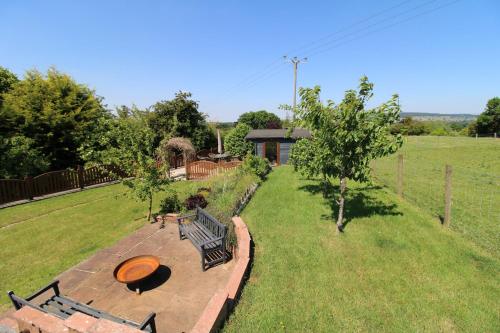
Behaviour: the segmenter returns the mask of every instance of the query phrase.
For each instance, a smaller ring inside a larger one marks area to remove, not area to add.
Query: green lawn
[[[126,195],[126,188],[120,184],[82,191],[0,210],[0,300],[0,312],[7,309],[10,305],[6,294],[6,290],[12,290],[21,295],[25,295],[48,283],[58,274],[90,256],[99,249],[109,246],[146,223],[147,204],[138,202]],[[187,194],[195,191],[203,182],[178,182],[173,185],[179,192],[180,198],[184,198]],[[161,194],[153,201],[156,212]]]
[[[455,232],[441,227],[427,212],[399,199],[387,189],[357,185],[349,191],[346,232],[337,237],[331,217],[332,209],[331,199],[323,199],[316,181],[305,180],[287,167],[275,168],[245,210],[242,217],[248,226],[255,244],[253,266],[239,303],[223,330],[227,332],[287,332],[384,331],[394,332],[439,331],[500,332],[500,287],[499,283],[500,263],[497,258]]]
[[[445,164],[453,166],[452,183],[452,213],[451,228],[473,241],[500,258],[500,207],[498,203],[500,199],[500,139],[487,138],[443,137],[422,136],[420,137],[407,137],[400,152],[404,157],[404,195],[406,199],[422,208],[437,217],[442,217],[444,213],[444,176]],[[378,182],[385,185],[395,191],[396,183],[396,176],[397,154],[376,161],[373,165]]]

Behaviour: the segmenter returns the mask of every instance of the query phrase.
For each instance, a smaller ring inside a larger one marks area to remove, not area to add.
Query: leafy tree
[[[500,97],[494,97],[488,101],[484,112],[480,114],[476,121],[476,126],[477,134],[485,134],[500,133]]]
[[[76,82],[69,76],[51,68],[46,75],[34,70],[27,72],[24,79],[12,85],[10,90],[3,94],[3,104],[0,119],[9,119],[9,136],[20,135],[33,140],[33,147],[39,149],[41,153],[49,159],[51,168],[58,169],[72,167],[81,162],[77,149],[82,143],[87,133],[94,129],[96,121],[108,113],[102,104],[102,98],[97,96],[94,92],[87,87]]]
[[[359,89],[346,91],[344,98],[339,105],[330,100],[323,104],[320,100],[320,87],[299,90],[301,101],[296,110],[296,118],[299,125],[307,127],[311,130],[313,139],[300,139],[292,148],[291,161],[297,170],[307,175],[322,175],[324,180],[328,182],[331,177],[337,177],[340,181],[340,189],[337,202],[339,207],[337,222],[338,231],[342,231],[344,223],[344,205],[348,179],[361,182],[370,181],[370,163],[373,159],[393,153],[403,144],[401,135],[392,135],[389,128],[399,119],[400,111],[397,95],[393,95],[389,101],[373,109],[366,109],[366,103],[372,97],[373,84],[369,82],[367,77],[361,77]]]
[[[0,133],[4,134],[11,133],[13,129],[12,126],[14,122],[12,115],[2,110],[3,100],[3,94],[11,90],[12,86],[19,81],[16,75],[5,68],[0,66]]]
[[[243,157],[253,150],[253,143],[246,140],[245,137],[251,129],[249,126],[244,123],[239,123],[236,127],[229,131],[225,137],[224,145],[225,151],[229,153],[233,156],[239,157]]]
[[[249,126],[254,129],[280,128],[281,128],[282,124],[280,118],[276,115],[272,113],[262,110],[260,111],[256,111],[248,112],[241,114],[238,119],[238,123],[243,123]]]
[[[191,99],[191,93],[187,92],[177,92],[173,100],[166,100],[158,102],[151,107],[152,111],[150,115],[149,123],[155,134],[155,143],[156,147],[165,137],[184,137],[189,138],[195,147],[199,149],[214,145],[216,141],[215,135],[206,122],[206,116],[198,111],[198,103]]]
[[[10,179],[15,178],[19,179],[31,175],[35,175],[47,170],[49,166],[49,163],[45,156],[34,146],[34,142],[32,139],[21,136],[14,136],[10,138],[5,138],[0,140],[0,178]]]
[[[3,98],[2,100],[2,95],[10,90],[14,84],[18,82],[19,80],[16,75],[7,69],[1,66],[0,67],[0,107],[1,109]]]
[[[105,118],[100,120],[100,130],[88,138],[89,142],[80,149],[82,154],[90,164],[111,164],[119,166],[125,173],[135,177],[122,179],[124,184],[131,189],[133,195],[142,202],[148,201],[148,221],[151,217],[152,203],[154,194],[164,189],[169,182],[168,178],[161,176],[166,173],[161,166],[157,166],[154,147],[155,134],[148,125],[147,120],[148,113],[134,107],[128,110],[126,117]]]

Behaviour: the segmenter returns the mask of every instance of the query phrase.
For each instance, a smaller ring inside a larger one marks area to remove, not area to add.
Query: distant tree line
[[[199,105],[188,92],[178,92],[172,100],[162,100],[145,109],[140,109],[135,106],[122,106],[113,111],[107,108],[102,97],[85,85],[78,83],[68,75],[51,68],[44,74],[35,70],[28,70],[22,80],[6,68],[0,67],[0,178],[20,178],[51,170],[74,168],[79,164],[104,162],[112,156],[109,152],[114,150],[124,154],[123,159],[134,159],[126,154],[127,145],[148,145],[143,149],[152,155],[161,141],[169,137],[181,136],[189,138],[197,149],[212,147],[216,141],[214,128],[207,123],[206,116],[198,110]],[[142,142],[138,136],[130,132],[147,134],[148,140]]]
[[[475,121],[454,121],[432,120],[417,120],[407,116],[391,126],[391,131],[393,134],[412,135],[459,136],[475,136],[476,134],[482,136],[493,136],[495,133],[500,134],[500,98],[496,97],[489,100],[483,113],[481,113]]]

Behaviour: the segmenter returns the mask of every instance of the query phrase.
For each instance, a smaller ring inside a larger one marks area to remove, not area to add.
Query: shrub
[[[165,198],[161,201],[160,206],[160,213],[163,214],[179,212],[181,209],[181,204],[176,192],[174,191],[170,191]]]
[[[196,208],[198,206],[202,208],[205,208],[208,204],[207,200],[205,198],[202,194],[194,194],[196,195],[192,195],[185,200],[185,206],[187,210],[192,210]]]
[[[249,126],[243,123],[240,123],[234,128],[226,135],[224,144],[225,150],[233,156],[241,157],[246,155],[249,152],[253,150],[253,143],[246,140],[245,138],[251,129]]]
[[[256,175],[261,179],[265,179],[266,175],[271,171],[271,167],[268,161],[267,160],[260,157],[254,155],[248,154],[245,158],[243,162],[242,168],[246,171],[252,173]]]
[[[197,194],[201,194],[202,195],[206,198],[207,198],[211,191],[211,188],[205,187],[200,187],[202,188],[198,188],[197,193]]]

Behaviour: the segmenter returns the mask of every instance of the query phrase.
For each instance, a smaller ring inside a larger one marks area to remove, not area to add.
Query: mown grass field
[[[388,189],[350,184],[346,212],[348,223],[344,234],[337,236],[332,218],[332,198],[323,198],[317,181],[304,179],[285,166],[274,170],[245,209],[242,216],[249,228],[255,243],[253,265],[239,303],[224,328],[225,332],[367,332],[379,331],[398,332],[456,332],[500,332],[500,286],[499,282],[500,262],[497,258],[455,232],[444,228],[428,213],[399,198]]]
[[[92,255],[98,250],[111,245],[145,224],[147,215],[147,204],[138,202],[126,194],[127,190],[123,185],[118,184],[83,191],[17,206],[0,210],[0,312],[9,308],[10,304],[6,295],[7,290],[13,290],[20,295],[27,295],[50,281],[58,274]],[[179,197],[183,199],[204,183],[201,182],[177,182],[172,185],[179,193]],[[162,194],[155,196],[153,211],[157,211]]]
[[[407,137],[400,152],[404,157],[404,197],[408,200],[437,217],[443,218],[444,212],[444,184],[445,164],[452,165],[452,209],[451,228],[496,255],[500,257],[500,187],[500,139],[489,138],[443,137],[422,136],[420,137]],[[377,181],[396,191],[397,154],[376,161],[373,165],[374,171]]]

